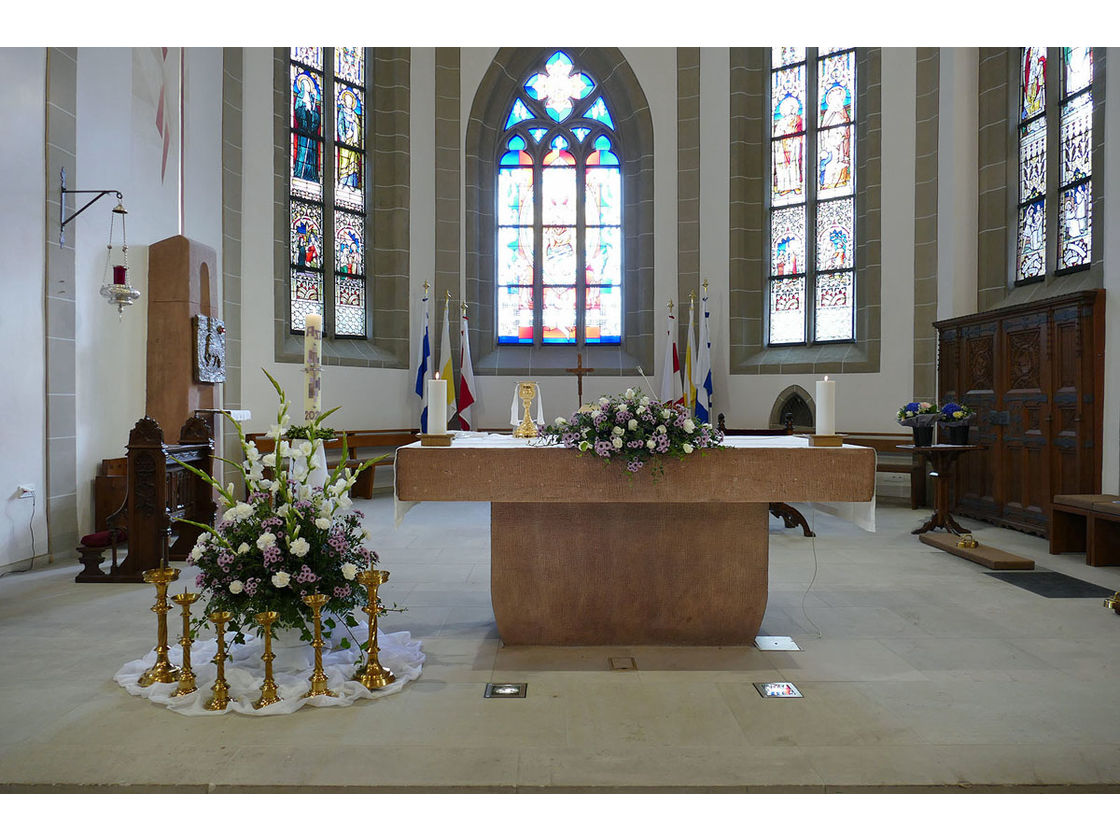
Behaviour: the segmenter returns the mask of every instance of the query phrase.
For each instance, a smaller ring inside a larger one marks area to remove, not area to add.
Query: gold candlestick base
[[[155,664],[141,675],[137,683],[144,688],[156,683],[170,683],[179,681],[179,669],[173,666],[168,658],[167,625],[166,614],[171,608],[167,600],[167,589],[170,583],[179,577],[179,569],[164,567],[143,572],[144,581],[153,584],[156,589],[156,603],[150,609],[157,614],[157,645],[155,649],[157,656]]]
[[[261,628],[265,646],[265,650],[261,657],[265,664],[265,677],[262,685],[260,698],[252,704],[256,710],[280,701],[277,689],[277,685],[273,677],[273,670],[272,663],[276,656],[271,649],[271,625],[279,618],[279,613],[275,611],[269,611],[256,614],[256,619]]]
[[[367,587],[368,605],[361,609],[369,616],[369,639],[367,645],[367,664],[355,673],[354,678],[370,691],[385,687],[395,681],[395,676],[391,671],[380,664],[378,658],[377,632],[378,600],[377,589],[389,579],[389,571],[371,569],[360,573],[355,577],[359,583]]]
[[[313,609],[314,639],[311,644],[314,649],[314,668],[310,682],[310,690],[303,697],[325,696],[338,697],[337,693],[327,689],[327,677],[322,667],[322,648],[324,644],[322,637],[321,608],[329,600],[328,596],[319,593],[303,597],[304,602]]]
[[[512,435],[517,438],[533,438],[538,437],[538,431],[536,425],[531,418],[531,404],[536,392],[536,383],[530,382],[519,382],[518,387],[518,395],[522,400],[524,408],[524,416],[520,424]]]
[[[182,651],[182,665],[180,669],[179,682],[177,689],[171,694],[172,698],[196,692],[196,676],[192,668],[191,661],[190,611],[191,605],[200,598],[200,593],[194,593],[184,592],[172,597],[173,601],[181,607],[183,622],[183,634],[180,640]]]
[[[217,652],[213,660],[217,667],[217,677],[212,689],[211,698],[204,704],[204,708],[211,711],[225,710],[229,702],[228,690],[229,684],[224,677],[224,662],[227,657],[224,638],[225,624],[233,617],[229,611],[211,612],[208,617],[215,624],[217,635]]]

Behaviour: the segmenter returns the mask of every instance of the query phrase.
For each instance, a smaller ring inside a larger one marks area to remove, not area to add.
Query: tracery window
[[[500,135],[497,154],[496,331],[497,344],[619,344],[622,339],[623,266],[621,153],[610,106],[594,78],[581,70],[565,52],[556,51],[518,87]]]
[[[305,315],[314,313],[324,316],[324,334],[348,338],[367,338],[366,239],[366,49],[361,47],[292,47],[290,56],[291,144],[289,183],[290,253],[290,307],[291,331],[303,332]]]
[[[854,340],[855,250],[855,189],[856,49],[837,47],[778,47],[771,49],[770,122],[769,274],[767,340],[770,345],[793,345]]]
[[[1020,73],[1018,81],[1019,197],[1017,218],[1016,283],[1029,283],[1045,278],[1048,265],[1048,242],[1054,242],[1054,274],[1061,274],[1089,267],[1091,261],[1092,241],[1092,175],[1093,55],[1090,47],[1065,47],[1049,51],[1044,47],[1022,47],[1020,54]],[[1049,57],[1057,57],[1057,109],[1049,105],[1047,92],[1048,82],[1054,75]],[[1056,213],[1051,210],[1047,197],[1055,197]],[[1057,239],[1046,234],[1056,224]],[[1056,109],[1058,120],[1050,119]],[[1056,161],[1052,168],[1047,162]]]

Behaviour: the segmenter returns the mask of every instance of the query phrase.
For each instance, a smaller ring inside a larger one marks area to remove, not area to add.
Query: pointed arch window
[[[290,124],[291,146],[289,180],[290,319],[292,332],[302,333],[307,314],[323,315],[325,335],[343,338],[367,338],[366,237],[366,49],[361,47],[292,47],[290,54]]]
[[[595,80],[562,51],[556,51],[518,87],[500,135],[497,155],[496,334],[497,344],[548,345],[619,344],[622,340],[623,257],[621,152],[610,107]]]
[[[770,85],[770,153],[769,272],[767,340],[771,346],[854,341],[855,288],[856,54],[854,47],[776,47],[772,49]]]

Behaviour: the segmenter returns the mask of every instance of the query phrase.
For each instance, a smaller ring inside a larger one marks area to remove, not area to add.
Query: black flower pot
[[[931,446],[933,443],[933,425],[925,425],[923,426],[917,426],[913,427],[914,446]]]
[[[969,441],[969,425],[956,425],[944,427],[948,433],[948,442],[952,445],[968,445]]]

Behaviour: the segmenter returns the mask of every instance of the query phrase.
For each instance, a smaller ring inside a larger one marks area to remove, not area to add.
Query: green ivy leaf
[[[346,626],[351,627],[355,627],[359,626],[359,622],[356,620],[352,614],[347,613],[345,617],[345,622]]]
[[[322,622],[325,626],[332,629],[332,630],[336,627],[336,623],[333,619],[328,617]]]
[[[344,638],[339,641],[339,647],[342,649],[349,649],[351,646],[349,639]]]

